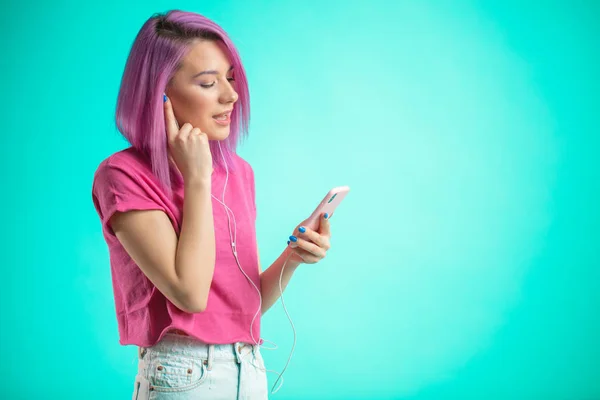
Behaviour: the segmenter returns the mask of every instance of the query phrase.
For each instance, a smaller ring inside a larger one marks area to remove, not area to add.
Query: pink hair
[[[210,19],[195,13],[174,10],[163,14],[155,14],[146,21],[138,33],[133,44],[124,70],[117,102],[116,115],[117,128],[130,144],[148,158],[154,173],[171,196],[173,180],[182,183],[182,177],[169,167],[167,136],[165,129],[163,95],[170,80],[180,65],[181,60],[189,50],[192,42],[199,39],[219,41],[224,44],[235,71],[236,91],[239,97],[231,115],[231,129],[229,137],[221,142],[223,153],[228,165],[233,170],[232,156],[236,151],[240,137],[247,136],[250,114],[248,85],[245,72],[238,51],[224,30]],[[215,167],[224,167],[217,141],[209,141]]]

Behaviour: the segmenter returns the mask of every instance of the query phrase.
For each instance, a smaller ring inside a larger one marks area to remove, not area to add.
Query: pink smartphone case
[[[305,225],[314,230],[316,230],[319,225],[318,220],[324,213],[328,213],[330,218],[333,214],[337,207],[348,193],[350,189],[348,186],[342,186],[331,189],[316,208],[311,215],[307,221]]]

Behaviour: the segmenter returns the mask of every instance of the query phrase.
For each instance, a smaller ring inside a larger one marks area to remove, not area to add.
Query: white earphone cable
[[[235,216],[233,212],[225,203],[225,195],[229,174],[227,164],[222,150],[220,141],[218,141],[219,150],[226,170],[226,176],[221,200],[216,197],[211,193],[212,197],[224,206],[228,219],[228,226],[230,237],[230,242],[234,256],[239,269],[256,290],[259,296],[259,306],[251,322],[250,329],[250,333],[253,341],[257,346],[262,347],[254,337],[252,327],[257,316],[261,313],[262,305],[262,296],[259,289],[243,270],[239,261],[236,248],[236,244],[237,234]],[[283,386],[283,375],[289,364],[295,348],[296,342],[296,332],[295,327],[285,305],[283,294],[282,282],[283,272],[287,263],[293,252],[290,252],[287,257],[281,269],[279,280],[280,297],[284,311],[291,325],[293,333],[293,342],[290,354],[282,372],[278,373],[277,371],[265,369],[258,366],[251,361],[251,364],[260,370],[277,374],[278,378],[274,383],[270,393],[275,394]],[[274,342],[264,339],[263,341],[271,343],[276,347],[269,348],[264,346],[264,350],[276,350],[278,347]],[[232,214],[234,225],[233,234],[231,228],[231,221],[229,213]],[[275,386],[281,378],[281,383],[278,388],[274,390]],[[175,121],[178,129],[180,125]]]
[[[238,258],[236,247],[237,243],[237,234],[235,216],[233,212],[225,203],[225,193],[228,181],[229,174],[227,164],[222,151],[220,142],[218,142],[219,148],[226,172],[226,177],[221,200],[211,194],[212,197],[224,206],[228,219],[228,225],[232,250],[239,269],[256,290],[259,296],[259,307],[252,320],[250,327],[250,332],[252,339],[257,346],[262,347],[254,336],[252,327],[257,317],[261,312],[262,306],[262,298],[260,290],[242,268]],[[293,253],[290,251],[281,269],[279,280],[280,297],[284,311],[290,322],[293,332],[293,342],[291,351],[283,371],[279,373],[273,370],[268,370],[260,367],[251,362],[257,369],[267,372],[272,372],[279,375],[271,390],[272,395],[277,392],[283,384],[283,374],[287,368],[291,360],[296,343],[296,331],[292,320],[286,308],[283,296],[282,279],[285,266]],[[263,340],[272,343],[276,346],[272,348],[263,348],[266,350],[274,350],[278,348],[276,344],[268,340]],[[234,226],[233,233],[231,229],[231,219],[229,213],[231,213],[233,218]],[[281,383],[278,388],[274,390],[275,386],[281,378]]]

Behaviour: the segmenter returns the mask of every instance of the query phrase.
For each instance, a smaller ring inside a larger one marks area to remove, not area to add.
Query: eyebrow
[[[193,76],[192,75],[192,79],[196,78],[202,75],[210,74],[213,75],[217,75],[218,73],[218,71],[212,70],[206,70],[208,71],[203,71],[198,73]],[[229,72],[233,70],[234,68],[234,66],[232,65],[227,72]]]

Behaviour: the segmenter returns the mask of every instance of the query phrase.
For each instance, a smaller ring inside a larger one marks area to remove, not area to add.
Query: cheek
[[[192,125],[201,129],[206,128],[206,123],[211,121],[215,106],[215,100],[211,98],[210,94],[198,93],[194,93],[194,96],[189,96],[186,101],[185,108],[186,118]]]

